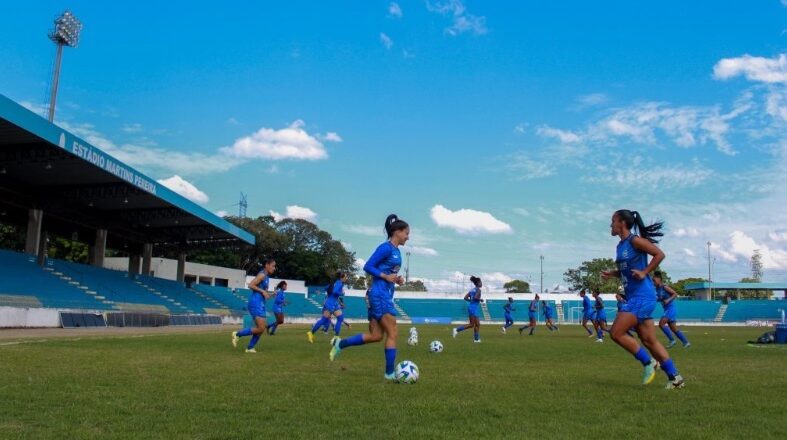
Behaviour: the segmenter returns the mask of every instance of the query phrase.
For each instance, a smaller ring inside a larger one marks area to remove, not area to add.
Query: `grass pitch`
[[[78,332],[36,343],[29,341],[16,345],[0,345],[0,438],[174,438],[195,439],[256,438],[308,439],[381,438],[532,438],[787,439],[787,348],[781,347],[753,348],[745,344],[765,329],[684,327],[694,346],[686,350],[677,347],[669,350],[688,385],[682,390],[666,392],[663,372],[650,387],[639,386],[641,366],[614,343],[595,344],[579,326],[564,326],[554,334],[539,326],[536,336],[502,335],[498,326],[482,326],[482,344],[473,344],[469,330],[453,340],[447,326],[419,326],[420,346],[406,346],[408,325],[401,325],[398,361],[410,359],[420,367],[421,379],[416,385],[397,385],[383,382],[383,345],[377,344],[346,349],[335,363],[328,362],[328,337],[309,345],[303,326],[283,326],[275,337],[263,337],[254,355],[230,347],[230,328],[215,332],[134,337],[79,337]],[[442,340],[446,350],[437,356],[426,352],[429,341]],[[343,336],[358,332],[358,323]]]

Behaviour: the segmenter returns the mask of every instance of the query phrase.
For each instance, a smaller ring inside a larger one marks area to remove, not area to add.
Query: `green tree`
[[[617,269],[614,261],[609,258],[597,258],[590,261],[583,262],[578,268],[568,269],[564,274],[564,279],[571,290],[578,290],[585,288],[592,290],[598,290],[604,293],[610,293],[617,292],[620,285],[620,280],[614,278],[607,280],[603,280],[601,276],[601,271],[612,271]]]
[[[412,280],[408,282],[397,288],[397,290],[403,291],[414,292],[426,292],[427,288],[421,280]]]
[[[766,299],[771,298],[772,292],[768,290],[737,290],[727,292],[734,295],[736,299]],[[762,282],[754,277],[744,277],[738,282],[743,283],[757,283]]]
[[[503,286],[506,290],[506,293],[531,293],[530,286],[528,282],[521,280],[516,279],[505,283]]]
[[[0,223],[0,249],[7,249],[17,251],[23,251],[25,246],[25,235],[23,230],[15,225]]]
[[[692,294],[691,292],[686,290],[685,288],[687,284],[704,282],[708,280],[702,278],[693,277],[691,278],[687,278],[679,280],[674,283],[669,284],[676,292],[680,296],[687,296]]]

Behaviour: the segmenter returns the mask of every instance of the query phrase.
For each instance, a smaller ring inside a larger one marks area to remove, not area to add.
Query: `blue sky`
[[[608,236],[609,215],[617,208],[637,209],[648,219],[663,219],[667,225],[665,268],[675,277],[707,275],[706,241],[712,241],[715,280],[736,281],[748,273],[748,259],[755,248],[764,254],[767,281],[787,281],[787,179],[783,171],[787,162],[787,8],[779,0],[750,2],[491,2],[457,1],[249,2],[223,7],[205,2],[135,2],[128,4],[41,1],[9,4],[0,18],[0,92],[38,111],[46,104],[55,48],[45,37],[54,16],[68,6],[85,24],[80,47],[65,50],[56,122],[157,179],[165,181],[213,211],[234,211],[240,190],[249,195],[249,215],[275,214],[310,218],[366,258],[380,240],[384,216],[394,211],[413,225],[411,275],[425,279],[435,289],[449,288],[465,274],[481,274],[494,286],[513,276],[539,282],[539,255],[544,255],[545,285],[562,282],[562,272],[588,258],[613,256],[615,240]]]

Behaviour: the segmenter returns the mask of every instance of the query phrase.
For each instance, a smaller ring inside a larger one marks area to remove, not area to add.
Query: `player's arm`
[[[267,275],[263,273],[259,273],[249,284],[248,282],[248,288],[253,291],[257,292],[263,295],[266,299],[270,297],[267,292],[260,287],[260,284],[266,279]]]
[[[470,301],[470,292],[469,292],[464,296],[464,300],[466,301]]]
[[[636,270],[632,270],[632,273],[635,278],[642,280],[650,273],[656,269],[665,258],[664,252],[654,244],[648,240],[638,236],[632,240],[632,246],[638,250],[647,253],[652,257],[647,267],[643,271]]]
[[[670,297],[665,300],[664,303],[666,305],[674,301],[677,297],[678,296],[676,291],[669,286],[665,285],[664,286],[664,290],[670,294]]]

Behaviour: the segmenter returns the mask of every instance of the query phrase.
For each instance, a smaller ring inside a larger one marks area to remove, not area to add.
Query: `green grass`
[[[421,381],[413,386],[383,383],[383,347],[379,344],[346,349],[335,363],[329,363],[327,338],[321,337],[312,346],[305,341],[304,327],[281,327],[279,336],[263,338],[255,356],[229,346],[229,331],[133,338],[85,338],[74,340],[50,338],[47,342],[0,346],[0,438],[305,438],[538,438],[787,439],[787,419],[784,414],[787,388],[787,350],[780,347],[752,348],[745,345],[765,330],[740,328],[685,328],[695,347],[670,350],[687,383],[685,390],[665,391],[663,373],[648,387],[639,386],[641,367],[632,357],[610,342],[596,344],[577,326],[564,326],[559,333],[549,333],[541,326],[536,336],[501,335],[497,326],[482,327],[483,344],[472,344],[470,331],[453,340],[447,326],[420,326],[420,346],[406,346],[407,325],[401,327],[399,360],[409,359],[420,365]],[[432,339],[441,339],[445,352],[434,356],[425,350]]]

